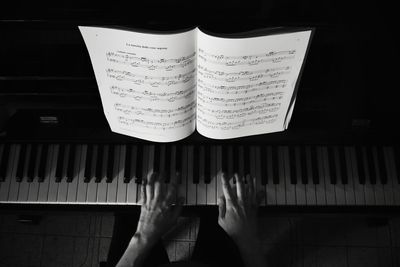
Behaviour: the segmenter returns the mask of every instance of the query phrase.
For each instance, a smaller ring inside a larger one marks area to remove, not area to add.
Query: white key
[[[79,181],[78,175],[80,166],[81,156],[81,151],[82,145],[80,145],[76,144],[75,153],[73,156],[74,163],[73,164],[73,176],[72,180],[69,184],[68,182],[68,187],[67,202],[70,203],[74,203],[77,201],[78,185],[78,179]]]
[[[60,203],[64,203],[67,201],[68,187],[67,178],[66,176],[67,172],[68,162],[70,150],[71,145],[66,145],[65,149],[63,165],[62,172],[62,178],[60,182],[59,183],[58,187],[57,202]]]
[[[178,197],[182,197],[185,199],[184,200],[183,204],[186,205],[187,203],[187,183],[188,185],[187,176],[187,163],[188,165],[187,158],[187,146],[183,146],[181,149],[181,157],[180,159],[178,158],[177,160],[181,160],[181,164],[182,168],[180,176],[180,184],[178,184]]]
[[[336,145],[333,149],[334,160],[336,171],[336,182],[335,189],[336,201],[336,205],[343,206],[346,204],[345,187],[345,186],[342,181],[341,171],[340,167],[344,168],[344,166],[340,166],[340,156],[339,151],[337,146]]]
[[[86,161],[88,145],[84,144],[85,145],[82,145],[80,149],[81,151],[81,155],[80,159],[78,176],[77,195],[77,202],[80,203],[85,203],[87,198],[87,195],[88,183],[85,183],[85,175]]]
[[[350,149],[350,147],[345,147],[344,149],[345,153],[346,169],[348,180],[348,182],[345,186],[346,204],[349,205],[354,205],[356,204],[355,199],[355,194],[353,178],[352,163]]]
[[[39,185],[39,191],[38,202],[45,203],[47,202],[48,198],[50,183],[50,174],[53,155],[53,151],[54,145],[49,145],[48,148],[48,153],[46,161],[45,174],[44,180]]]
[[[91,172],[93,175],[93,176],[87,184],[87,191],[86,198],[86,202],[91,203],[96,203],[97,197],[97,193],[98,183],[95,182],[95,177],[97,162],[97,160],[99,145],[93,145],[92,155],[91,164]]]
[[[335,192],[335,187],[336,186],[331,183],[330,170],[328,154],[328,148],[325,146],[321,148],[321,152],[323,161],[322,160],[323,166],[325,183],[325,187],[326,201],[327,205],[336,205]]]
[[[312,206],[317,204],[316,195],[316,187],[314,183],[313,184],[312,170],[311,149],[308,145],[305,149],[306,162],[307,168],[307,176],[306,193],[306,198],[307,204],[308,206]]]
[[[199,174],[199,180],[200,180],[197,186],[197,205],[205,205],[207,202],[207,188],[205,182],[205,171],[204,173],[205,164],[204,160],[205,150],[204,146],[201,146],[199,150],[200,152]]]
[[[101,180],[98,184],[97,187],[97,203],[106,203],[107,201],[107,185],[106,178],[107,166],[109,150],[110,146],[108,145],[103,145],[103,158],[101,162],[101,167],[102,171]]]
[[[385,195],[389,197],[385,197],[386,203],[386,205],[395,205],[395,201],[394,194],[395,186],[396,184],[394,183],[395,179],[394,178],[390,167],[390,163],[388,157],[388,147],[380,147],[384,162],[384,166],[380,166],[381,168],[385,168],[386,169],[387,179],[387,184],[384,185]]]
[[[137,204],[137,198],[138,200],[137,193],[137,189],[138,191],[137,185],[135,181],[137,178],[135,174],[136,174],[136,170],[137,166],[136,167],[137,153],[137,146],[132,146],[131,150],[131,164],[130,162],[132,178],[127,185],[127,203],[132,204]],[[129,145],[131,146],[132,145],[128,144]]]
[[[323,160],[321,151],[321,147],[317,146],[319,147],[316,147],[316,158],[317,162],[313,162],[313,164],[317,164],[317,167],[319,179],[319,183],[315,185],[316,191],[316,195],[317,205],[326,205],[326,200],[325,183],[325,179],[324,175],[325,175],[323,168]]]
[[[280,146],[275,149],[277,149],[278,157],[277,155],[278,162],[274,162],[275,165],[276,163],[275,169],[276,167],[278,168],[279,178],[279,184],[276,185],[276,193],[277,205],[285,205],[286,203],[286,188],[285,190],[286,184],[284,172],[284,157],[283,148],[284,147]]]
[[[39,189],[38,174],[39,164],[39,160],[41,155],[42,149],[42,144],[39,144],[37,148],[37,152],[35,156],[34,154],[35,165],[34,170],[34,178],[32,182],[30,183],[29,188],[28,198],[28,202],[37,202],[38,198]]]
[[[266,205],[270,206],[271,205],[277,205],[277,190],[276,186],[273,181],[273,167],[277,168],[279,166],[273,166],[272,161],[272,149],[269,145],[267,148],[267,162],[261,164],[267,164],[268,180],[268,182],[265,187],[266,189]]]
[[[222,166],[222,147],[220,144],[216,149],[216,161],[217,177],[216,175],[217,182],[216,180],[217,193],[216,197],[218,203],[218,198],[222,196],[223,196],[222,183],[221,181],[222,177],[222,171],[223,173]]]
[[[394,205],[400,206],[400,185],[398,181],[398,175],[400,175],[399,171],[396,167],[395,159],[395,155],[393,147],[387,147],[385,148],[386,156],[386,160],[388,167],[389,173],[391,178],[393,189],[393,191]]]
[[[20,182],[17,182],[16,177],[17,167],[18,165],[15,165],[15,173],[14,175],[14,170],[11,177],[10,182],[8,196],[8,202],[15,202],[18,200],[18,196],[20,184]],[[22,145],[17,145],[16,148],[16,155],[14,160],[18,159],[18,162],[15,163],[18,164],[19,161],[22,161],[22,163],[25,159],[20,158],[22,157],[21,153]]]
[[[306,204],[306,186],[302,181],[301,176],[302,178],[302,172],[300,147],[296,146],[294,152],[295,150],[295,162],[297,175],[296,194],[296,203],[301,206]]]
[[[113,175],[111,183],[107,183],[107,203],[114,204],[117,202],[117,192],[119,179],[118,178],[119,159],[120,153],[120,145],[114,145],[110,151],[108,152],[110,153],[114,153],[114,158],[112,174]]]
[[[366,148],[364,145],[361,149],[361,156],[363,157],[357,160],[362,160],[365,176],[365,183],[364,187],[365,193],[365,204],[369,206],[374,205],[376,205],[375,198],[374,186],[371,184],[370,175],[371,175],[368,170],[367,165],[368,167],[368,162],[367,157]]]
[[[124,183],[124,173],[126,154],[126,145],[120,145],[120,152],[118,157],[119,159],[116,174],[118,180],[117,185],[117,203],[119,203],[123,204],[127,202],[127,189],[128,183]]]
[[[197,186],[193,181],[193,171],[194,173],[193,167],[194,161],[193,163],[194,158],[193,153],[194,155],[194,148],[193,146],[189,146],[188,149],[188,174],[188,186],[187,201],[187,205],[196,205],[197,193]]]
[[[376,204],[380,206],[381,205],[385,205],[386,203],[386,198],[384,188],[381,181],[379,171],[379,166],[377,154],[377,149],[374,145],[371,150],[372,151],[373,161],[375,172],[374,174],[376,177],[375,194]]]
[[[394,204],[393,191],[393,187],[389,176],[387,172],[387,183],[385,184],[383,184],[383,188],[385,196],[385,205],[387,206],[391,206]],[[379,165],[379,168],[388,171],[387,166],[385,158],[385,153],[383,149],[383,147],[377,147],[376,153],[380,153],[382,156],[384,163],[383,165]],[[383,179],[382,178],[381,176],[379,180]],[[380,173],[379,171],[379,175],[380,177]]]
[[[54,203],[57,201],[58,189],[59,183],[56,183],[55,178],[56,169],[58,157],[59,155],[60,146],[61,145],[57,144],[53,146],[53,151],[52,155],[50,171],[49,178],[49,189],[47,198],[47,202]]]
[[[16,171],[19,155],[19,151],[20,145],[11,144],[10,148],[9,157],[7,161],[7,170],[5,176],[5,180],[2,182],[0,182],[0,202],[6,202],[8,199],[11,182],[11,180],[15,180]]]
[[[290,160],[289,149],[287,146],[283,146],[285,147],[282,147],[282,154],[284,166],[284,178],[285,182],[286,200],[286,204],[289,205],[295,205],[296,203],[296,185],[291,183],[291,175],[296,175],[291,173],[290,172]]]
[[[30,143],[27,147],[24,164],[23,178],[20,183],[18,197],[18,202],[26,202],[28,199],[29,188],[29,184],[27,180],[27,174],[28,170],[29,162],[31,159],[31,154],[32,146]]]
[[[217,182],[216,173],[216,148],[215,146],[211,146],[210,149],[210,154],[211,152],[210,159],[207,160],[210,160],[210,176],[211,174],[210,182],[211,183],[207,184],[207,205],[215,205],[216,203],[216,180]]]
[[[365,194],[364,185],[360,184],[359,179],[359,175],[357,165],[357,161],[355,149],[354,147],[350,147],[350,153],[352,169],[352,173],[354,185],[355,195],[355,201],[356,205],[365,205]]]

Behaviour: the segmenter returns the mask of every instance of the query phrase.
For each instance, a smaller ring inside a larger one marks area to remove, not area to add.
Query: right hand
[[[225,231],[239,246],[242,244],[247,244],[256,242],[258,238],[257,233],[257,220],[258,198],[255,191],[255,178],[251,179],[248,174],[246,178],[235,175],[236,185],[231,186],[224,172],[222,175],[222,181],[223,195],[218,199],[219,213],[218,223]],[[246,184],[244,179],[248,182]]]

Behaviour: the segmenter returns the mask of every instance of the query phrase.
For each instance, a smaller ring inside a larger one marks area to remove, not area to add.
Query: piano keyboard
[[[172,179],[178,178],[178,195],[185,197],[185,205],[216,205],[218,196],[222,195],[220,176],[223,171],[231,175],[236,172],[243,175],[248,173],[256,178],[257,190],[265,191],[265,197],[260,206],[377,206],[387,206],[400,205],[400,197],[399,150],[390,146],[272,146],[172,145],[141,145],[97,144],[51,144],[47,143],[11,144],[0,144],[0,203],[51,204],[96,204],[133,205],[138,204],[141,181],[151,170],[164,174],[167,183]]]

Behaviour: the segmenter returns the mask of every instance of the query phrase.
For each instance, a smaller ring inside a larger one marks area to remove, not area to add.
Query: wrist
[[[141,232],[136,232],[131,239],[130,244],[129,242],[129,247],[135,247],[135,249],[142,250],[140,251],[146,250],[151,247],[156,243],[156,239],[140,233]]]

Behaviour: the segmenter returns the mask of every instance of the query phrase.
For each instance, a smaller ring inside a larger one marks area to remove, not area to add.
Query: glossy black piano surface
[[[397,102],[397,85],[396,81],[399,57],[393,4],[382,2],[357,4],[344,1],[268,1],[204,1],[194,6],[200,11],[192,13],[194,7],[181,1],[149,2],[120,3],[88,5],[67,2],[59,6],[21,1],[0,9],[0,129],[2,133],[0,141],[0,203],[44,203],[117,204],[136,204],[138,182],[151,168],[174,175],[176,169],[181,175],[182,191],[187,197],[187,205],[215,204],[219,189],[217,175],[220,170],[248,172],[259,177],[258,185],[268,193],[264,205],[312,205],[391,206],[400,204],[398,128],[395,122],[400,114]],[[196,133],[181,141],[165,145],[147,142],[110,132],[102,110],[98,91],[89,57],[78,29],[77,25],[113,25],[160,30],[175,30],[199,25],[218,33],[234,33],[263,27],[284,26],[313,26],[316,30],[301,80],[292,122],[286,132],[240,138],[222,142],[205,138]],[[44,123],[41,117],[57,117],[57,123]],[[129,166],[126,161],[137,162]]]

